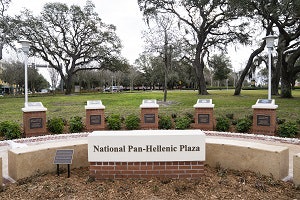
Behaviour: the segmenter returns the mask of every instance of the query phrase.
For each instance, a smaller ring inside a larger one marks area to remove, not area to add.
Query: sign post
[[[56,154],[54,158],[54,162],[53,163],[57,165],[57,173],[58,177],[60,175],[59,170],[59,165],[62,164],[67,164],[68,170],[68,179],[70,176],[70,164],[72,164],[73,155],[74,151],[73,149],[60,149],[56,151]]]

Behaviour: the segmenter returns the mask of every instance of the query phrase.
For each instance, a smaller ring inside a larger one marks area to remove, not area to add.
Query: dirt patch
[[[196,180],[172,180],[168,179],[134,180],[130,179],[126,180],[115,180],[95,181],[90,178],[88,168],[77,169],[71,170],[71,177],[67,178],[66,172],[59,177],[55,174],[49,174],[41,175],[22,180],[17,183],[6,185],[3,192],[0,193],[0,199],[93,199],[135,199],[139,200],[144,199],[200,199],[265,199],[300,199],[300,189],[295,187],[293,183],[273,180],[272,177],[263,176],[252,172],[243,172],[218,168],[216,169],[205,166],[205,174],[203,178]]]

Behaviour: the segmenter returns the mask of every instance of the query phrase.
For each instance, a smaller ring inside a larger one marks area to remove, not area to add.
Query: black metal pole
[[[68,179],[70,176],[70,164],[68,164]]]
[[[59,176],[60,175],[59,172],[59,164],[57,164],[57,175]]]

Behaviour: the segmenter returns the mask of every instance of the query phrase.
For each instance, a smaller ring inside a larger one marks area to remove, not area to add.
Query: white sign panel
[[[205,134],[199,130],[137,130],[135,131],[96,131],[88,135],[88,162],[135,162],[168,161],[205,161]]]

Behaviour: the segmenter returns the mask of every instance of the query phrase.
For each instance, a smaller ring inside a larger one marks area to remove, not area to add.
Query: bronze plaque
[[[257,126],[270,126],[270,116],[268,115],[257,115]]]
[[[209,124],[210,122],[209,118],[209,114],[198,114],[198,124]]]
[[[155,123],[155,114],[145,114],[144,117],[144,123]]]
[[[97,125],[101,124],[101,115],[90,115],[90,125]]]
[[[30,129],[43,128],[43,119],[41,118],[31,118],[30,121]]]

